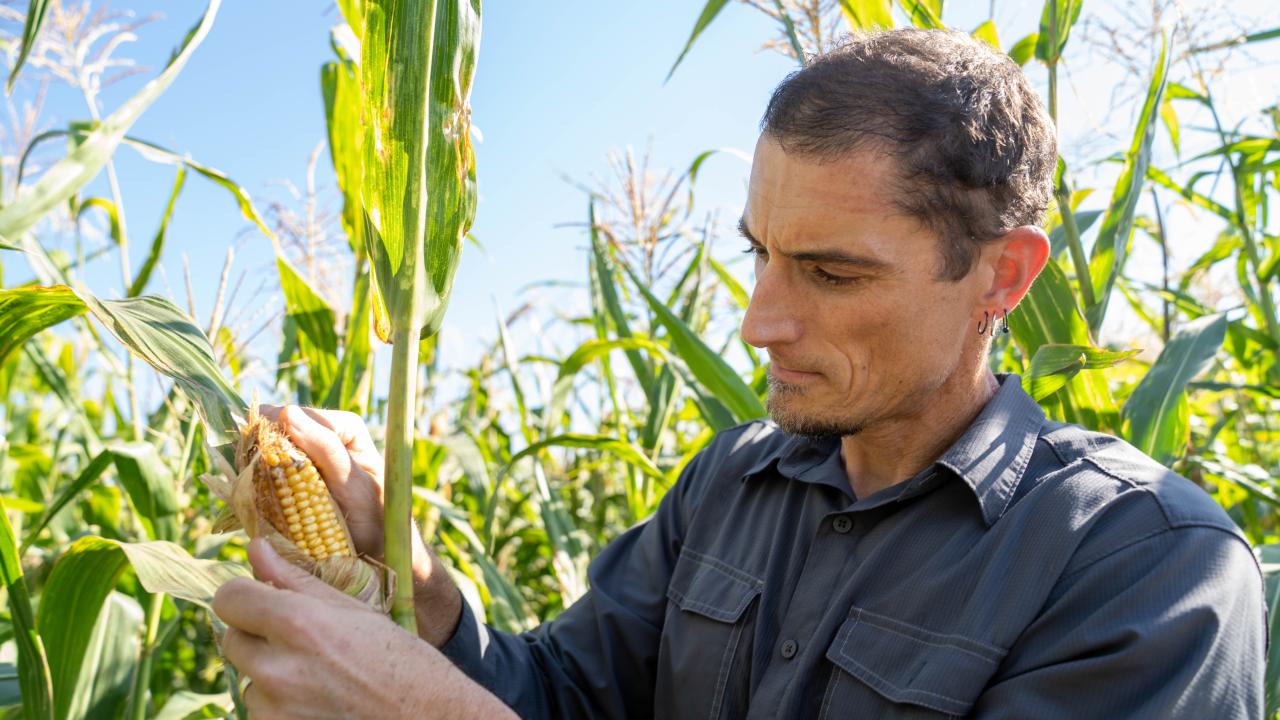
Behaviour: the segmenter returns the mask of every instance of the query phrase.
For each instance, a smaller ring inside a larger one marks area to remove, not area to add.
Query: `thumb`
[[[247,556],[258,580],[272,585],[278,588],[296,591],[305,594],[314,596],[337,591],[316,577],[282,558],[266,538],[259,537],[251,540],[247,548]]]

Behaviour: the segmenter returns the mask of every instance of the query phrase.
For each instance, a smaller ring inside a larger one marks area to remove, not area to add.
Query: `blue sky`
[[[530,299],[547,308],[561,308],[573,292],[552,287],[521,292],[527,285],[550,280],[580,282],[585,276],[584,236],[580,228],[556,226],[585,221],[586,196],[563,176],[590,183],[592,176],[609,176],[606,153],[633,146],[638,157],[652,147],[651,168],[682,171],[699,152],[725,146],[751,154],[761,113],[773,87],[796,66],[788,57],[758,48],[775,33],[769,19],[747,7],[732,2],[699,41],[669,83],[663,81],[701,9],[701,0],[621,2],[486,0],[481,50],[473,97],[473,122],[484,136],[477,149],[480,202],[473,233],[485,250],[466,247],[446,323],[447,359],[463,364],[494,337],[495,306],[509,310]],[[248,189],[260,206],[289,197],[281,180],[303,188],[308,157],[326,134],[318,79],[321,64],[332,57],[328,32],[340,17],[328,2],[225,0],[212,32],[169,91],[143,116],[131,133],[223,170]],[[268,240],[248,226],[225,191],[191,177],[171,222],[164,281],[154,279],[150,289],[184,300],[181,255],[189,256],[197,311],[206,321],[227,246],[238,250],[231,277],[247,272],[232,317],[252,329],[277,308]],[[1064,149],[1083,147],[1084,160],[1101,159],[1088,140],[1112,129],[1124,134],[1133,112],[1105,112],[1109,98],[1098,87],[1113,85],[1116,76],[1085,53],[1063,96]],[[155,73],[204,7],[204,2],[114,2],[111,8],[165,16],[140,28],[138,40],[118,52],[152,69],[106,90],[102,98],[109,112]],[[172,168],[147,163],[127,149],[116,156],[137,265],[158,221],[172,181]],[[718,254],[729,258],[739,245],[731,230],[745,196],[748,163],[724,153],[709,161],[698,181],[699,219],[716,210],[723,229]],[[1265,48],[1269,63],[1251,69],[1234,98],[1246,112],[1277,96],[1275,53]],[[1006,46],[1036,27],[1041,3],[996,2],[996,19]],[[79,96],[57,84],[50,89],[42,127],[58,127],[87,115]],[[113,259],[97,262],[85,276],[91,288],[106,298],[121,294],[118,270]],[[951,2],[944,17],[953,26],[970,30],[986,18],[988,2]],[[337,208],[327,150],[321,156],[317,177],[321,202]],[[271,361],[275,335],[267,332],[254,346]],[[1266,25],[1261,2],[1237,4],[1260,15]],[[26,79],[18,97],[31,97],[35,81]],[[1030,68],[1034,83],[1044,85],[1043,68]],[[11,283],[23,276],[8,264],[5,279]],[[105,180],[97,180],[90,194],[107,194]],[[1107,146],[1107,152],[1121,149],[1128,139]]]

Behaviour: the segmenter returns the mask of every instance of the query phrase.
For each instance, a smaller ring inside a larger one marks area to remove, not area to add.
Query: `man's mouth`
[[[813,381],[820,377],[819,373],[810,372],[796,369],[792,369],[782,365],[776,361],[771,361],[770,374],[777,381],[788,384],[801,384]]]

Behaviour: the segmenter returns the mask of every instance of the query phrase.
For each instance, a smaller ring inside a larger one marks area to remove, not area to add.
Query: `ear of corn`
[[[319,561],[332,557],[355,556],[355,550],[343,518],[316,466],[305,454],[296,448],[275,423],[259,417],[244,430],[253,467],[254,495],[260,511],[276,530],[290,540],[312,560]]]
[[[215,495],[227,503],[227,513],[215,524],[220,531],[243,529],[251,537],[265,537],[285,560],[302,567],[330,585],[382,611],[387,612],[395,578],[385,565],[358,556],[342,513],[313,461],[292,443],[279,425],[256,412],[256,401],[250,405],[247,421],[242,427],[233,468],[223,462],[221,474],[207,474],[201,478]]]

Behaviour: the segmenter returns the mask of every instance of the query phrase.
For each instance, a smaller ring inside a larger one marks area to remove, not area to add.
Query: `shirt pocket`
[[[669,603],[660,652],[655,717],[674,718],[731,718],[745,714],[748,667],[754,613],[748,611],[762,590],[763,581],[746,572],[686,547],[682,549],[666,593]]]
[[[853,709],[866,710],[876,716],[903,718],[959,717],[967,715],[1008,651],[961,635],[938,633],[854,606],[828,649],[825,657],[835,665],[821,707],[820,718],[837,717]]]

